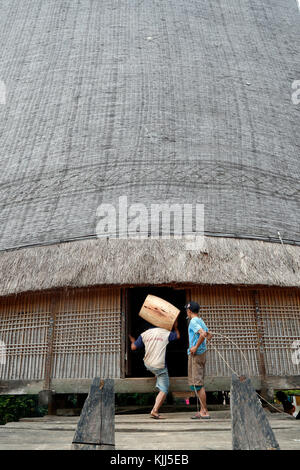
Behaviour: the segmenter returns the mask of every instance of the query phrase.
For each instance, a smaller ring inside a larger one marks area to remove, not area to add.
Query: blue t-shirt
[[[204,322],[201,318],[197,317],[193,317],[190,322],[188,327],[189,341],[188,356],[190,353],[190,347],[196,346],[198,340],[200,336],[198,332],[200,328],[207,332],[209,330],[208,329]],[[206,350],[206,339],[203,339],[205,340],[201,343],[196,352],[197,355],[204,353]]]

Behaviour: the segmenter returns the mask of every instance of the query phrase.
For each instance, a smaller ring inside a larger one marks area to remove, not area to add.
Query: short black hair
[[[185,308],[186,310],[189,309],[194,313],[199,313],[200,309],[200,305],[196,302],[194,301],[190,301],[189,303],[185,305]]]

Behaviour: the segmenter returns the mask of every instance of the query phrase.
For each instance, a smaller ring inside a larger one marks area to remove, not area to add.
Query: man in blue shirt
[[[188,356],[188,383],[191,389],[198,395],[201,406],[200,412],[191,418],[194,419],[210,419],[207,408],[206,401],[206,394],[204,386],[204,380],[206,357],[206,346],[207,340],[210,340],[212,336],[204,322],[199,316],[200,305],[196,302],[192,301],[185,306],[187,313],[187,315],[190,320],[188,328],[189,341]]]

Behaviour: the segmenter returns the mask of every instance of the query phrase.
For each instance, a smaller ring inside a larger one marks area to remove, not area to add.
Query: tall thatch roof
[[[182,284],[188,283],[205,284],[230,284],[294,286],[300,287],[300,248],[296,246],[284,245],[255,241],[206,237],[203,249],[199,251],[186,251],[184,242],[180,240],[147,240],[141,241],[127,240],[87,240],[41,247],[26,248],[11,252],[0,252],[0,296],[25,291],[67,287],[85,287],[95,285]]]
[[[271,283],[298,286],[299,280],[287,261],[286,250],[290,250],[297,267],[299,252],[296,247],[238,240],[243,237],[264,240],[278,240],[278,230],[285,243],[300,244],[299,161],[300,136],[299,127],[300,106],[291,100],[293,80],[299,80],[300,18],[296,0],[226,0],[152,0],[92,1],[7,0],[0,3],[0,80],[6,85],[6,104],[0,104],[0,250],[23,249],[1,253],[1,293],[54,286],[105,283],[182,281]],[[97,207],[104,202],[116,204],[119,196],[128,196],[128,203],[201,203],[205,205],[205,231],[207,235],[233,237],[237,240],[218,239],[208,241],[218,251],[207,256],[183,253],[178,243],[145,242],[136,248],[135,242],[95,240],[63,244],[73,239],[94,237],[97,223]],[[190,255],[193,269],[186,272]],[[165,268],[160,264],[160,255],[165,259]]]
[[[0,77],[7,85],[6,106],[0,106],[0,223],[1,231],[0,250],[34,243],[57,242],[95,233],[97,206],[103,202],[116,202],[119,195],[127,195],[131,202],[154,203],[160,201],[205,203],[205,230],[211,234],[276,238],[279,230],[283,239],[300,241],[299,168],[299,126],[300,108],[291,101],[292,81],[299,79],[300,19],[296,1],[245,0],[209,1],[204,0],[160,1],[125,0],[121,2],[82,0],[78,1],[8,0],[0,3]]]

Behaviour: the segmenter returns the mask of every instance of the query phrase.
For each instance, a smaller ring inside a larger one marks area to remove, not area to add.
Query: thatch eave
[[[25,292],[61,288],[88,287],[98,285],[123,285],[168,284],[253,285],[260,285],[290,287],[300,287],[300,247],[296,246],[271,243],[260,241],[213,237],[205,237],[205,246],[200,250],[187,250],[184,240],[107,240],[95,239],[27,248],[0,253],[0,296]]]

